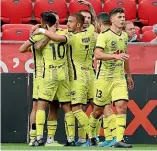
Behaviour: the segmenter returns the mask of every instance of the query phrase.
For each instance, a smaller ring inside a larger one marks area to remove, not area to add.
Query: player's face
[[[77,21],[75,17],[71,16],[69,16],[67,24],[68,30],[70,32],[74,32],[77,26]]]
[[[111,17],[111,20],[112,24],[115,24],[113,25],[119,28],[123,28],[125,23],[125,14],[123,13],[118,13],[114,15]]]
[[[135,34],[135,26],[131,23],[129,24],[127,24],[125,29],[126,33],[127,31],[128,37],[133,37]]]
[[[91,14],[87,12],[81,12],[81,13],[84,17],[85,20],[83,26],[84,28],[88,28],[90,25],[92,21]]]

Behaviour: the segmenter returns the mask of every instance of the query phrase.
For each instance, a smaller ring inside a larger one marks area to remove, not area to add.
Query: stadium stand
[[[147,31],[153,30],[153,26],[143,26],[142,29],[142,33],[146,32]]]
[[[8,29],[14,28],[18,29],[19,28],[27,28],[29,29],[34,26],[30,24],[4,24],[2,27],[2,32]]]
[[[106,12],[108,12],[112,9],[117,7],[124,8],[125,12],[126,20],[129,20],[134,22],[136,19],[136,11],[137,13],[136,5],[135,1],[131,0],[109,0],[105,2],[104,5],[103,11]]]
[[[142,38],[142,42],[149,42],[155,38],[156,38],[156,34],[151,30],[149,31],[147,31],[143,33]]]
[[[30,29],[28,28],[9,28],[11,29],[7,29],[3,31],[2,36],[2,40],[11,40],[20,41],[24,41],[28,39],[29,39],[30,33]]]
[[[2,0],[1,3],[1,9],[2,7],[1,14],[1,20],[5,23],[18,24],[22,23],[26,23],[30,22],[32,14],[33,9],[31,0]]]
[[[144,0],[140,2],[138,6],[138,15],[140,22],[144,25],[153,25],[157,23],[157,0]]]
[[[35,0],[34,6],[34,10],[35,20],[38,22],[40,22],[40,14],[45,11],[56,11],[58,14],[60,18],[59,22],[62,23],[64,23],[68,14],[68,12],[67,5],[65,0],[37,0],[36,2]]]
[[[81,10],[89,10],[87,6],[81,5],[83,4],[78,3],[78,0],[71,0],[69,4],[69,13],[71,14],[77,12]],[[98,0],[88,0],[93,6],[96,13],[96,14],[100,14],[98,13],[102,12],[102,6],[100,1]]]

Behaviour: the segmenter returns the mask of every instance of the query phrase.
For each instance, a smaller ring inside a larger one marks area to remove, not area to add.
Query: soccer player
[[[124,10],[120,8],[115,8],[110,11],[110,19],[112,24],[109,30],[102,32],[98,37],[95,51],[95,55],[96,59],[100,60],[100,62],[96,76],[95,84],[95,88],[94,109],[92,113],[91,112],[90,125],[95,125],[99,121],[98,120],[103,113],[104,107],[105,105],[110,104],[111,99],[115,106],[117,111],[116,120],[116,142],[113,147],[122,147],[127,148],[132,147],[132,146],[123,142],[123,138],[125,130],[126,122],[127,103],[128,99],[128,95],[127,84],[125,78],[125,72],[126,72],[128,76],[127,81],[128,79],[128,85],[129,89],[133,89],[134,85],[134,83],[130,72],[128,59],[129,57],[127,54],[127,46],[128,38],[127,33],[126,33],[122,31],[122,27],[124,26],[125,21],[125,17]],[[91,137],[94,137],[95,133],[94,132],[94,128],[90,126],[90,133]],[[93,144],[91,140],[91,145],[94,145]]]
[[[95,26],[96,14],[94,9],[91,3],[85,0],[79,0],[78,2],[83,5],[84,5],[88,6],[89,10],[80,10],[79,12],[83,15],[85,20],[84,21],[83,28],[87,30],[92,36],[91,35],[91,40],[90,47],[88,55],[87,60],[89,67],[90,73],[89,86],[89,90],[87,94],[88,96],[88,100],[83,103],[82,108],[84,112],[85,112],[88,106],[88,105],[92,105],[93,108],[94,87],[95,70],[93,65],[94,59],[94,55],[93,51],[96,43],[97,33],[95,31]],[[84,130],[78,122],[78,136],[79,138],[77,142],[76,141],[76,146],[80,146],[84,144],[86,141],[86,134]],[[97,141],[99,141],[99,133],[100,131],[101,119],[97,126]]]
[[[103,127],[104,131],[105,141],[99,144],[100,147],[109,147],[113,145],[111,144],[114,144],[116,140],[116,116],[111,108],[111,103],[110,103],[106,105],[105,105],[104,109],[103,122]],[[97,15],[97,17],[96,28],[97,26],[97,32],[99,33],[107,31],[110,27],[110,17],[108,13],[103,12]]]
[[[57,125],[57,121],[58,107],[59,107],[57,102],[56,99],[48,106],[50,106],[48,118],[47,124],[48,134],[47,139],[46,146],[60,146],[54,142],[54,136],[56,131]],[[75,119],[72,115],[67,113],[66,115],[65,113],[65,125],[67,138],[67,142],[65,146],[72,146],[76,145],[74,143],[75,130],[74,132],[75,124]],[[45,37],[36,43],[36,49],[40,49],[45,47],[50,39],[46,36]],[[68,33],[66,29],[60,29],[58,28],[59,22],[59,17],[56,12],[51,12],[51,13],[55,14],[57,20],[56,23],[57,32],[58,32],[62,34]],[[66,113],[66,110],[69,110],[70,106],[66,104],[62,103],[61,102],[61,106]],[[34,27],[33,31],[39,27],[39,25],[35,26],[37,27]],[[65,46],[66,51],[67,53],[67,49]],[[66,122],[68,121],[67,120],[72,122],[70,123],[71,122]],[[72,123],[73,120],[73,125]]]
[[[70,63],[69,70],[71,90],[71,97],[72,101],[71,102],[74,115],[80,124],[84,129],[85,133],[89,134],[89,124],[88,122],[89,120],[87,116],[82,110],[82,103],[86,101],[87,99],[87,94],[89,86],[89,78],[90,76],[89,69],[87,61],[87,56],[89,51],[90,43],[90,39],[91,35],[85,30],[83,30],[84,18],[80,13],[75,13],[71,15],[70,15],[68,19],[68,23],[67,24],[69,33],[65,35],[58,35],[48,30],[40,29],[36,31],[36,34],[42,33],[44,34],[53,40],[60,42],[65,42],[69,45],[70,49],[70,60],[69,65]]]
[[[34,42],[32,42],[32,38],[31,38],[24,43],[19,49],[21,53],[24,53],[30,51],[32,52],[34,61],[34,65],[33,82],[33,101],[32,110],[30,116],[30,141],[29,146],[34,146],[36,145],[35,141],[36,143],[36,121],[35,119],[37,107],[38,94],[39,90],[40,82],[42,80],[43,72],[43,57],[41,52],[40,51],[36,51],[35,46],[35,41],[37,41],[41,39],[43,37],[38,38],[34,39]],[[41,26],[41,27],[45,28],[46,26],[44,27],[42,23]],[[41,16],[43,15],[42,13]]]

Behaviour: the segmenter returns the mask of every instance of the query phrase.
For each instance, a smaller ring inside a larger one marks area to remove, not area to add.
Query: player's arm
[[[107,61],[108,60],[124,60],[128,59],[128,55],[124,53],[120,54],[109,54],[105,53],[106,46],[107,40],[108,42],[107,37],[107,35],[106,35],[102,33],[101,32],[98,36],[96,45],[94,53],[96,59],[99,60]]]
[[[50,38],[46,36],[43,37],[45,38],[43,38],[37,42],[36,42],[34,46],[36,50],[40,50],[45,47],[50,40]]]
[[[31,49],[32,43],[28,40],[25,42],[24,43],[19,49],[20,52],[23,53],[30,51],[31,51]]]
[[[88,6],[90,11],[92,15],[92,24],[95,24],[96,16],[95,10],[94,9],[91,3],[85,0],[78,0],[78,2],[87,6]]]
[[[126,61],[125,59],[124,65],[124,69],[127,75],[128,87],[131,91],[134,87],[134,82],[132,78],[132,75],[130,70],[129,59],[127,59]]]

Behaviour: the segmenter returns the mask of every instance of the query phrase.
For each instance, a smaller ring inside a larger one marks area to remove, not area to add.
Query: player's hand
[[[31,34],[35,35],[40,34],[39,28],[38,28]]]
[[[38,24],[34,26],[30,29],[30,35],[32,35],[34,31],[40,27],[40,24]]]
[[[90,6],[91,4],[91,3],[85,0],[79,0],[77,1],[81,4],[87,5],[85,6]]]
[[[127,79],[128,85],[128,89],[131,90],[134,88],[134,82],[132,78],[132,76],[128,76]]]
[[[120,53],[122,54],[115,54],[114,58],[116,59],[114,60],[120,60],[124,61],[129,59],[129,55],[125,53]]]
[[[48,31],[55,33],[56,31],[56,25],[54,25],[50,27],[48,26],[50,25],[46,25]]]

